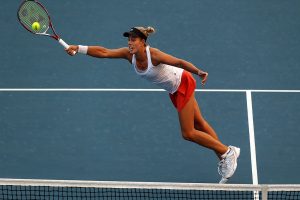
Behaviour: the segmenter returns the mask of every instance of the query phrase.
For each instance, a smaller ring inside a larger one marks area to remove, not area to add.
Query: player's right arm
[[[115,49],[109,49],[104,47],[98,46],[88,46],[87,53],[87,55],[94,57],[101,58],[122,58],[131,61],[130,54],[128,47],[126,47]],[[72,53],[74,50],[77,54],[79,47],[79,46],[74,45],[70,45],[70,47],[65,51],[67,51],[69,55],[73,55]]]

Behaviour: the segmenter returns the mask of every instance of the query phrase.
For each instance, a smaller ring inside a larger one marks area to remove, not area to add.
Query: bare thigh
[[[196,130],[202,131],[210,135],[214,138],[218,140],[220,140],[219,139],[216,133],[212,127],[210,125],[205,119],[202,114],[199,106],[196,99],[194,101],[194,126]]]
[[[194,112],[195,112],[194,108],[194,104],[195,98],[193,93],[192,95],[187,103],[182,110],[178,113],[181,129],[182,132],[189,132],[193,130],[194,128]]]
[[[194,101],[194,125],[197,130],[203,130],[203,129],[205,125],[206,121],[202,115],[200,108],[196,99]]]

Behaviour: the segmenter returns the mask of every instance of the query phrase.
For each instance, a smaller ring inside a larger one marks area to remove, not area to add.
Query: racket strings
[[[18,15],[21,23],[30,31],[34,33],[44,33],[48,30],[49,26],[49,18],[47,13],[40,5],[33,1],[27,1],[23,3],[18,12]],[[40,24],[40,28],[41,29],[37,30],[32,29],[32,25],[34,22],[38,22]]]

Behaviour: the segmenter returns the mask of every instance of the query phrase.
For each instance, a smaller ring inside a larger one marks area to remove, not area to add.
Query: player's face
[[[145,43],[143,39],[139,38],[140,37],[129,36],[128,39],[128,44],[129,50],[131,54],[136,54],[143,46],[144,48]]]

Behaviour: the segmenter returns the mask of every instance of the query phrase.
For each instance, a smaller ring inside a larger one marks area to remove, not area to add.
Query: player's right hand
[[[68,49],[66,49],[66,51],[69,55],[73,56],[76,55],[77,51],[78,53],[78,46],[76,45],[70,45]]]

